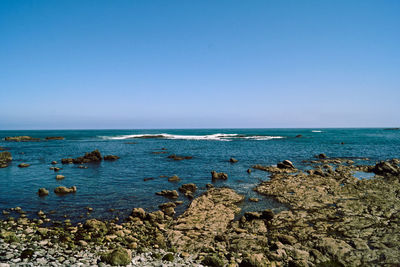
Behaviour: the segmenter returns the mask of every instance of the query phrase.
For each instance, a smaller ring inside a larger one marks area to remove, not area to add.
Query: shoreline
[[[256,212],[247,212],[238,220],[233,220],[241,209],[236,205],[245,199],[230,188],[210,188],[202,195],[194,199],[183,214],[175,218],[170,216],[174,207],[171,202],[158,211],[148,213],[140,208],[133,209],[132,214],[122,223],[92,219],[73,225],[67,220],[59,225],[43,227],[40,222],[22,217],[17,220],[0,220],[0,261],[4,266],[71,265],[95,265],[114,264],[138,266],[155,266],[161,262],[175,266],[195,266],[200,264],[211,266],[319,266],[323,265],[340,266],[366,265],[371,266],[394,265],[400,263],[400,198],[400,168],[396,159],[371,165],[356,165],[347,159],[330,159],[322,156],[311,163],[312,169],[304,172],[284,162],[280,165],[259,167],[253,170],[271,172],[271,180],[260,183],[254,190],[287,205],[289,209],[275,213],[269,209]],[[374,172],[375,178],[359,180],[353,176],[354,171]],[[54,254],[47,254],[47,249]]]

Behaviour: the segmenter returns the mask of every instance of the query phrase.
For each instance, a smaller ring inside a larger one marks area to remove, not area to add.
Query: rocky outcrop
[[[13,137],[5,137],[5,141],[21,142],[36,141],[40,141],[40,138],[35,138],[28,136],[15,136]]]
[[[102,161],[102,157],[100,152],[98,151],[100,150],[94,150],[94,151],[86,153],[85,154],[84,156],[76,158],[65,158],[61,160],[62,164],[70,164],[72,163],[77,164],[90,163],[94,163]]]
[[[239,212],[240,208],[236,204],[243,200],[245,198],[238,194],[231,189],[227,188],[214,188],[208,190],[205,194],[195,199],[184,213],[184,214],[178,217],[167,231],[167,237],[170,242],[174,246],[180,251],[189,251],[194,252],[212,246],[217,235],[223,235],[226,231],[229,224],[234,218],[235,214]]]
[[[130,264],[132,259],[131,251],[124,248],[117,248],[112,251],[108,253],[106,253],[101,256],[101,261],[109,264],[113,266],[124,266]]]
[[[0,152],[0,168],[3,168],[8,167],[9,163],[12,161],[12,156],[10,152],[6,151],[2,152]]]
[[[104,155],[104,160],[109,161],[113,161],[118,159],[121,158],[115,155],[106,155],[105,157]]]
[[[65,178],[65,176],[63,175],[56,175],[56,180],[61,180]]]
[[[180,178],[176,175],[173,176],[168,178],[168,181],[171,182],[176,182],[180,181]]]
[[[60,186],[56,188],[55,187],[54,192],[57,194],[63,195],[64,194],[75,193],[77,190],[76,186],[71,186],[73,187],[68,188],[64,186]]]
[[[48,137],[45,137],[45,140],[63,140],[66,138],[59,136],[52,136]]]
[[[238,160],[234,158],[230,158],[229,162],[233,163],[237,163],[238,161]]]
[[[225,173],[221,172],[219,173],[215,171],[211,171],[212,180],[214,181],[217,180],[226,180],[228,179],[228,175]]]
[[[179,189],[179,191],[183,193],[184,195],[190,199],[192,199],[194,197],[193,193],[197,190],[197,186],[195,184],[191,183],[189,184],[183,184]]]
[[[280,169],[296,169],[293,163],[292,162],[288,160],[285,160],[277,164],[277,167]]]
[[[400,176],[400,168],[398,165],[397,161],[395,160],[394,162],[384,161],[382,161],[376,164],[370,171],[375,173],[375,174],[387,176],[389,175],[392,176]]]

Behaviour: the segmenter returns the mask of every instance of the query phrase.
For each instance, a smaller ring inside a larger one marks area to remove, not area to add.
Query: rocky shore
[[[374,165],[355,165],[354,161],[346,159],[333,159],[320,155],[314,160],[307,163],[311,165],[307,172],[299,170],[288,159],[273,166],[253,165],[253,171],[267,171],[271,174],[270,180],[260,183],[254,190],[260,194],[276,200],[288,206],[288,210],[275,213],[268,209],[245,213],[237,219],[240,209],[237,204],[246,200],[232,189],[208,187],[205,193],[194,199],[182,215],[174,217],[174,207],[180,203],[169,202],[159,206],[161,210],[149,213],[138,207],[133,208],[131,215],[122,222],[91,219],[73,226],[69,220],[45,226],[47,215],[41,212],[38,219],[30,220],[21,212],[21,218],[0,221],[0,266],[100,266],[119,265],[142,266],[320,266],[397,266],[400,262],[400,169],[398,160],[380,162]],[[354,177],[354,171],[375,172],[375,177],[368,180]],[[197,185],[191,184],[178,191],[185,193],[194,191]],[[84,155],[79,161],[91,158],[102,159],[97,153]]]

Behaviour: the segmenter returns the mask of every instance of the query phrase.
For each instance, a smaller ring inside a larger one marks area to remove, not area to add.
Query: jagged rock
[[[385,176],[386,175],[400,175],[400,167],[398,166],[385,161],[381,161],[374,166],[371,171],[375,173],[376,174]]]
[[[104,155],[104,160],[113,161],[118,159],[121,158],[115,155],[106,155],[105,157]]]
[[[73,186],[69,188],[62,186],[60,186],[56,188],[55,187],[54,192],[57,194],[64,194],[75,193],[77,190],[76,186]]]
[[[249,198],[249,201],[252,202],[259,202],[259,199],[257,198]]]
[[[35,138],[28,136],[16,136],[14,137],[5,137],[5,141],[23,142],[30,141],[40,141],[40,138]]]
[[[237,163],[238,161],[238,160],[234,158],[230,158],[229,162],[230,161],[232,163]]]
[[[2,152],[0,152],[0,168],[4,168],[9,166],[8,165],[12,160],[12,156],[10,152],[6,151]]]
[[[221,173],[215,172],[217,171],[212,171],[211,174],[212,175],[212,179],[213,181],[216,180],[223,179],[221,180],[226,180],[228,179],[228,175],[227,174],[222,172]]]
[[[146,211],[145,213],[144,209],[140,208],[134,208],[132,211],[131,216],[140,218],[141,219],[145,219],[146,217]]]
[[[38,191],[38,195],[41,196],[46,196],[50,193],[49,192],[46,188],[40,188]]]
[[[66,138],[59,136],[52,136],[48,137],[45,137],[46,140],[63,140]]]
[[[58,164],[58,162],[56,161],[52,161],[51,164],[54,165]]]
[[[114,266],[120,266],[120,265],[124,266],[130,264],[132,260],[132,256],[130,251],[126,249],[122,248],[117,248],[110,252],[102,255],[100,260]]]
[[[164,203],[160,205],[159,206],[159,207],[164,214],[168,216],[172,216],[171,217],[175,214],[175,210],[174,210],[176,206],[176,204],[172,202],[167,202],[169,203]]]
[[[87,163],[98,162],[102,161],[102,157],[100,152],[98,151],[100,150],[95,150],[89,153],[85,153],[85,155],[84,156],[73,159],[74,158],[65,158],[61,160],[62,164],[68,164],[72,163],[77,164]]]
[[[327,158],[326,154],[322,153],[320,154],[315,156],[316,158],[321,159],[326,159]]]
[[[177,191],[175,190],[162,190],[161,192],[157,192],[156,195],[160,195],[168,198],[178,198],[179,195]]]
[[[189,192],[193,193],[197,190],[197,186],[195,184],[191,183],[187,184],[185,184],[181,185],[181,186],[178,190],[183,193],[185,194],[185,193]]]

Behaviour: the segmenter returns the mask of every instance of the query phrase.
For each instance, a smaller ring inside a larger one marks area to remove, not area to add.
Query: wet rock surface
[[[30,136],[16,136],[12,137],[5,137],[5,141],[17,142],[21,142],[36,141],[40,141],[40,138],[34,138]]]
[[[0,152],[0,168],[4,168],[8,167],[8,166],[12,160],[12,156],[10,152],[6,151],[2,152]]]
[[[62,164],[71,164],[71,163],[75,164],[92,163],[101,162],[103,158],[102,157],[102,156],[98,149],[94,150],[95,151],[85,153],[85,155],[81,157],[75,158],[65,158],[61,160]]]

